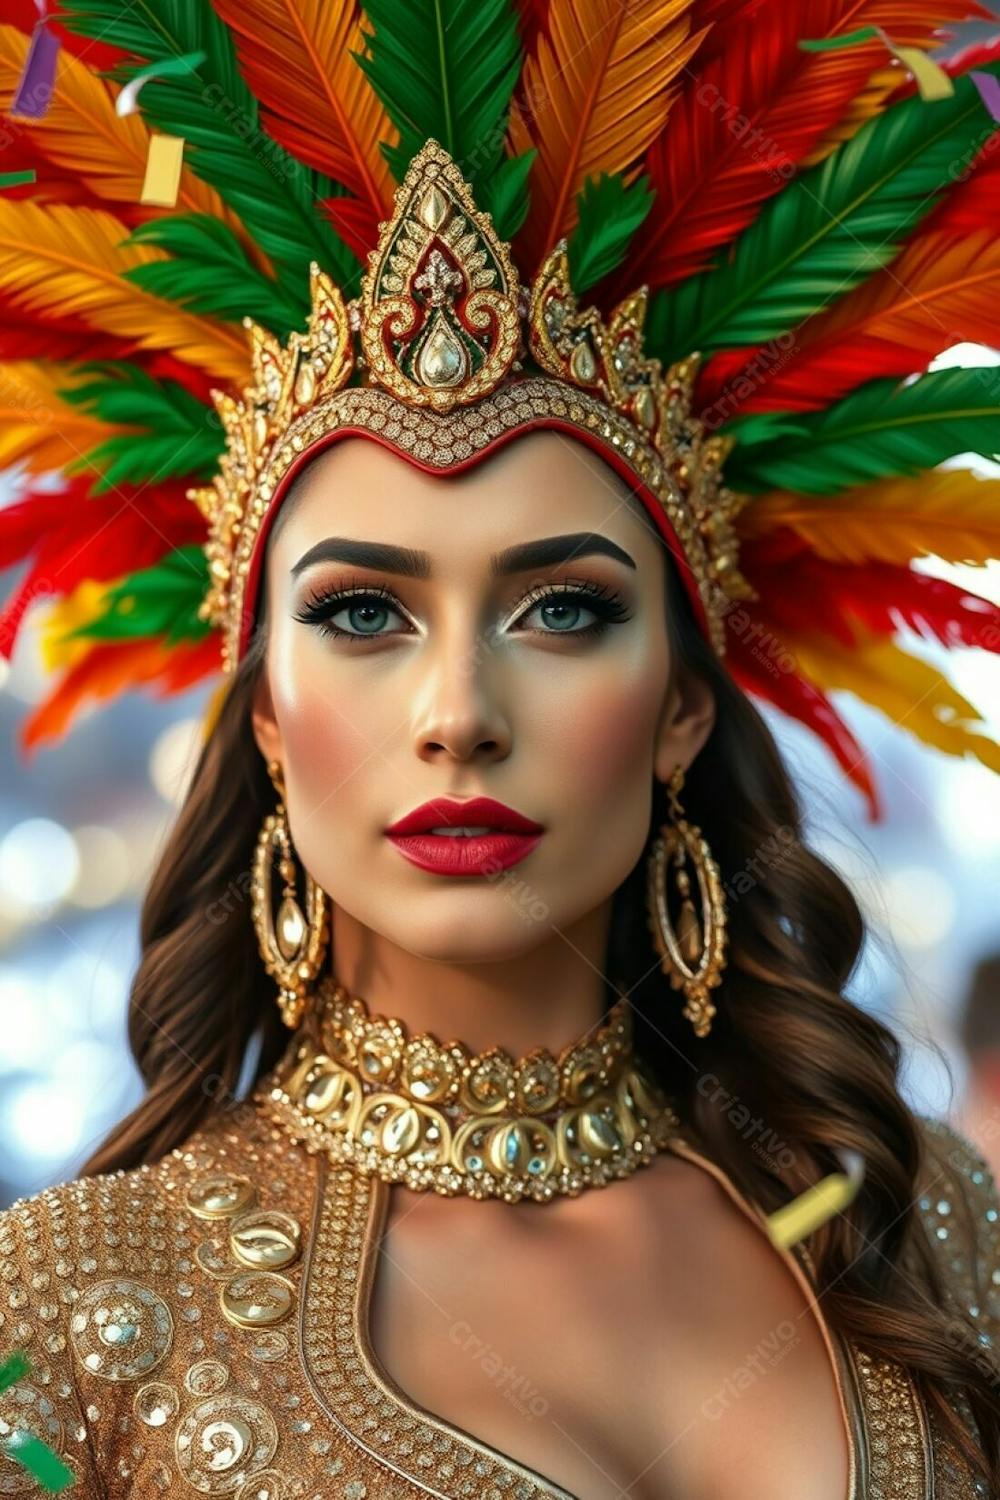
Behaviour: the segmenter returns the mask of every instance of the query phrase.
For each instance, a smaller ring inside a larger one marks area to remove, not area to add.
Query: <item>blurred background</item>
[[[143,1090],[126,1045],[127,995],[137,956],[138,907],[195,757],[212,683],[166,701],[138,694],[88,715],[63,743],[25,756],[16,742],[20,723],[44,688],[38,637],[29,620],[9,669],[1,661],[0,724],[3,739],[0,805],[0,1205],[73,1176],[113,1122],[136,1104]],[[810,734],[765,708],[808,809],[810,841],[852,884],[871,923],[871,937],[850,989],[853,998],[894,1025],[906,1042],[905,1092],[923,1112],[952,1116],[997,1161],[1000,1157],[1000,778],[973,761],[961,762],[926,747],[874,710],[836,693],[834,699],[870,755],[887,809],[883,825],[868,824],[859,797]],[[988,719],[1000,738],[1000,658],[967,649],[947,662],[955,684]],[[923,566],[1000,602],[1000,561],[984,569],[949,568],[928,560]],[[1000,356],[965,346],[941,362],[1000,361]],[[947,656],[937,645],[910,635],[907,647],[940,664]],[[0,475],[0,506],[18,497],[19,476]],[[16,580],[0,573],[3,597]]]

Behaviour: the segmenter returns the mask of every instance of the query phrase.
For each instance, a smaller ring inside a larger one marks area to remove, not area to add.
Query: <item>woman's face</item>
[[[460,476],[429,476],[363,437],[342,439],[308,466],[267,545],[267,664],[255,699],[254,730],[261,752],[283,766],[290,828],[297,854],[337,907],[410,953],[454,963],[513,957],[602,907],[638,862],[649,831],[653,779],[691,762],[711,728],[713,707],[707,687],[690,681],[667,688],[671,665],[665,618],[663,545],[616,475],[593,453],[554,432],[527,435]],[[420,867],[385,830],[431,797],[491,797],[545,828],[526,856],[505,868],[458,877]]]

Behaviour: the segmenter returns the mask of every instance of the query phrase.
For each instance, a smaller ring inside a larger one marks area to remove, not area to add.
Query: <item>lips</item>
[[[407,859],[420,868],[442,875],[483,877],[500,872],[523,859],[537,844],[544,832],[544,827],[492,798],[478,797],[461,801],[445,798],[434,799],[409,813],[388,828],[385,833]],[[490,830],[471,834],[433,832],[444,828]]]
[[[486,827],[497,832],[525,834],[541,834],[544,830],[543,826],[527,818],[515,810],[489,797],[476,797],[469,799],[436,798],[418,807],[387,828],[386,833],[391,836],[426,833],[436,828],[475,827]]]

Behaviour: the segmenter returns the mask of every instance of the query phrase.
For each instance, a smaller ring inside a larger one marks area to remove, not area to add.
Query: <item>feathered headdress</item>
[[[65,734],[80,706],[145,684],[164,695],[236,665],[250,637],[264,538],[292,475],[342,430],[362,431],[431,472],[456,471],[532,426],[563,429],[602,454],[644,500],[674,558],[701,627],[739,685],[817,732],[878,816],[878,796],[867,757],[829,699],[830,690],[849,689],[931,744],[1000,769],[1000,749],[946,677],[895,639],[903,625],[948,646],[1000,647],[1000,609],[912,565],[925,556],[980,566],[999,553],[1000,483],[942,462],[1000,449],[1000,367],[928,368],[957,342],[1000,343],[1000,48],[982,47],[942,69],[927,57],[946,27],[984,13],[965,0],[819,0],[808,8],[753,0],[286,0],[160,0],[155,12],[116,0],[71,0],[53,21],[19,0],[18,24],[0,26],[0,93],[7,165],[34,178],[0,191],[0,462],[69,476],[61,493],[39,488],[0,512],[0,565],[30,564],[0,616],[0,652],[9,657],[29,605],[51,599],[44,637],[57,685],[24,724],[24,747]],[[183,166],[165,207],[141,190],[150,149],[183,138]],[[25,80],[47,60],[53,77],[39,108]],[[137,112],[121,114],[121,90],[146,73]]]

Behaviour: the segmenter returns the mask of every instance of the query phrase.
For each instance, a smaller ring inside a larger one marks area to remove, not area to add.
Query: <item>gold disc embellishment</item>
[[[234,1220],[230,1233],[230,1246],[233,1256],[243,1265],[252,1269],[277,1270],[294,1262],[301,1252],[301,1226],[294,1217],[280,1210],[254,1209]]]
[[[232,1277],[220,1287],[220,1304],[223,1314],[230,1323],[247,1328],[265,1327],[282,1322],[293,1309],[295,1286],[289,1279],[275,1273],[266,1271],[248,1271]]]
[[[255,1471],[269,1463],[277,1448],[278,1436],[276,1424],[269,1411],[258,1402],[233,1394],[219,1394],[200,1402],[186,1414],[177,1431],[175,1449],[178,1465],[187,1484],[204,1493],[221,1494],[236,1490]]]
[[[212,1220],[226,1218],[249,1209],[256,1201],[256,1190],[252,1182],[246,1177],[233,1174],[213,1174],[196,1180],[186,1190],[185,1201],[189,1210],[201,1219]]]
[[[134,1380],[148,1373],[160,1363],[171,1348],[173,1337],[173,1319],[167,1303],[149,1288],[130,1280],[108,1280],[89,1287],[76,1302],[70,1322],[70,1335],[77,1355],[86,1371],[98,1377],[112,1381]]]

